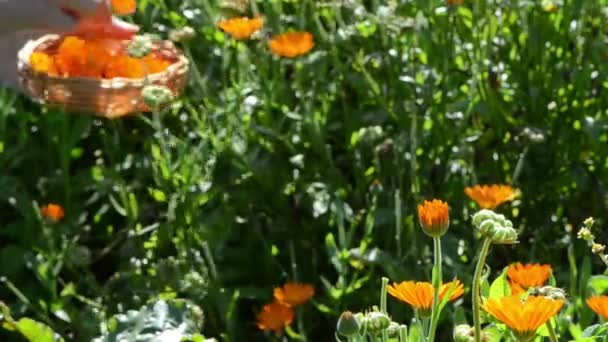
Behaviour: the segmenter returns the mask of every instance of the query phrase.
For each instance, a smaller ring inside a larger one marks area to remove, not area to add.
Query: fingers
[[[67,9],[76,12],[78,16],[87,16],[94,15],[99,9],[102,5],[109,9],[109,5],[108,1],[104,0],[48,0],[55,4],[59,7]]]
[[[75,30],[69,33],[80,36],[90,38],[105,38],[124,39],[128,39],[137,33],[139,29],[137,26],[127,23],[116,18],[110,18],[110,21],[101,21],[89,19],[82,19]]]

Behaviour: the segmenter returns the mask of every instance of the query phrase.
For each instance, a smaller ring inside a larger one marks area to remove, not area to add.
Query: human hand
[[[49,33],[70,34],[91,37],[101,36],[109,38],[126,39],[132,36],[138,31],[137,27],[120,20],[112,16],[108,0],[0,0],[0,83],[10,86],[18,86],[17,63],[17,54],[20,48],[28,41]]]

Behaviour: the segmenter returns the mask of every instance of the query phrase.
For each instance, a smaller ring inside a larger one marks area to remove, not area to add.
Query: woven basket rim
[[[31,67],[30,60],[31,54],[37,50],[41,45],[58,41],[61,37],[55,34],[47,34],[37,39],[28,41],[18,53],[18,68],[21,72],[25,72],[31,77],[53,83],[61,83],[65,82],[74,83],[85,83],[103,88],[119,88],[127,86],[132,87],[139,87],[164,80],[173,75],[179,74],[187,72],[189,61],[183,54],[177,53],[177,50],[172,42],[164,40],[155,44],[161,48],[165,48],[175,52],[175,62],[171,63],[166,69],[160,72],[151,74],[141,78],[114,77],[109,79],[78,76],[71,76],[69,77],[49,75],[48,73],[36,71]]]

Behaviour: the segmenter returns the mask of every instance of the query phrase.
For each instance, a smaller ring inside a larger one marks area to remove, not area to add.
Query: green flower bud
[[[127,52],[130,57],[137,58],[142,58],[149,54],[154,47],[154,41],[159,38],[152,35],[139,35],[134,37],[133,37],[129,44],[127,48]]]
[[[492,220],[495,218],[496,214],[492,211],[487,209],[483,209],[473,215],[472,219],[472,223],[477,227],[479,227],[482,222],[488,220]]]
[[[390,322],[390,323],[387,329],[386,330],[389,337],[397,337],[399,333],[400,326],[398,323],[394,322]]]
[[[474,335],[475,337],[475,330],[471,326],[464,324],[460,325],[456,325],[453,331],[453,338],[455,342],[474,342],[475,340]]]
[[[337,324],[337,329],[338,333],[342,335],[347,337],[357,335],[359,334],[360,327],[360,323],[356,316],[350,311],[346,311],[341,314]]]
[[[490,237],[493,243],[498,244],[513,244],[517,242],[518,235],[516,230],[510,227],[499,227],[501,226],[495,228],[494,232],[492,233]]]
[[[577,237],[586,241],[590,241],[594,239],[594,236],[588,228],[584,227],[580,229],[577,234]]]
[[[391,320],[387,315],[379,311],[373,311],[366,314],[367,320],[366,330],[371,333],[375,333],[384,330],[390,326]]]
[[[145,87],[142,91],[142,96],[145,104],[149,107],[153,109],[161,107],[169,103],[173,100],[173,94],[170,89],[164,86],[156,85],[150,85]]]
[[[486,236],[491,236],[495,230],[497,225],[495,221],[490,219],[483,221],[479,226],[479,230],[482,235],[488,237]]]
[[[595,222],[594,218],[592,217],[588,217],[590,218],[585,219],[584,224],[587,227],[585,228],[591,229]]]
[[[602,244],[594,243],[592,246],[592,253],[596,254],[600,254],[601,253],[605,250],[606,246]]]

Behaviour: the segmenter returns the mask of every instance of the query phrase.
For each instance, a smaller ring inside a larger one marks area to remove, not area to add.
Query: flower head
[[[519,262],[509,266],[507,270],[507,275],[512,293],[512,294],[517,295],[526,291],[527,289],[539,286],[543,286],[547,281],[552,271],[551,265],[545,264],[523,264]]]
[[[233,18],[219,21],[217,25],[222,30],[230,35],[235,39],[240,40],[249,39],[253,34],[261,29],[263,25],[263,19],[258,17],[254,18],[242,17],[237,18]]]
[[[309,300],[314,294],[314,286],[307,284],[291,283],[287,283],[282,286],[274,289],[274,297],[276,301],[281,303],[286,306],[293,307],[303,304]]]
[[[600,296],[595,296],[589,297],[586,301],[587,304],[592,310],[603,318],[607,320],[608,320],[608,296],[604,295]]]
[[[503,203],[511,200],[516,197],[517,193],[510,185],[477,185],[473,187],[465,187],[465,194],[479,205],[482,209],[494,209]]]
[[[417,208],[420,223],[425,233],[433,237],[438,237],[445,234],[449,226],[449,214],[448,210],[449,208],[447,203],[440,200],[435,199],[431,201],[426,201],[422,204],[419,204]]]
[[[561,300],[554,300],[543,297],[530,296],[524,301],[520,300],[518,295],[505,297],[488,299],[486,303],[481,305],[484,310],[509,327],[517,336],[521,341],[527,341],[534,336],[537,329],[559,312],[565,302]]]
[[[54,222],[57,222],[61,220],[64,216],[64,210],[61,206],[56,204],[51,203],[42,207],[40,210],[41,215],[46,218]]]
[[[136,10],[136,0],[111,0],[112,8],[115,14],[120,15],[126,15],[134,13]]]
[[[428,282],[423,282],[406,281],[399,283],[395,283],[387,287],[387,292],[397,299],[406,303],[419,312],[421,316],[430,315],[433,301],[434,291],[432,284]],[[444,297],[452,286],[455,288],[450,296],[449,300],[452,301],[463,295],[464,291],[463,284],[458,280],[444,284],[440,288],[439,296],[440,300]]]
[[[274,303],[267,304],[263,307],[261,312],[257,315],[257,325],[259,329],[272,331],[279,332],[292,323],[294,316],[293,309],[289,307],[277,302],[272,302]]]
[[[313,34],[306,32],[289,32],[278,35],[272,38],[269,43],[269,47],[274,54],[284,57],[293,58],[308,53],[314,46]]]

